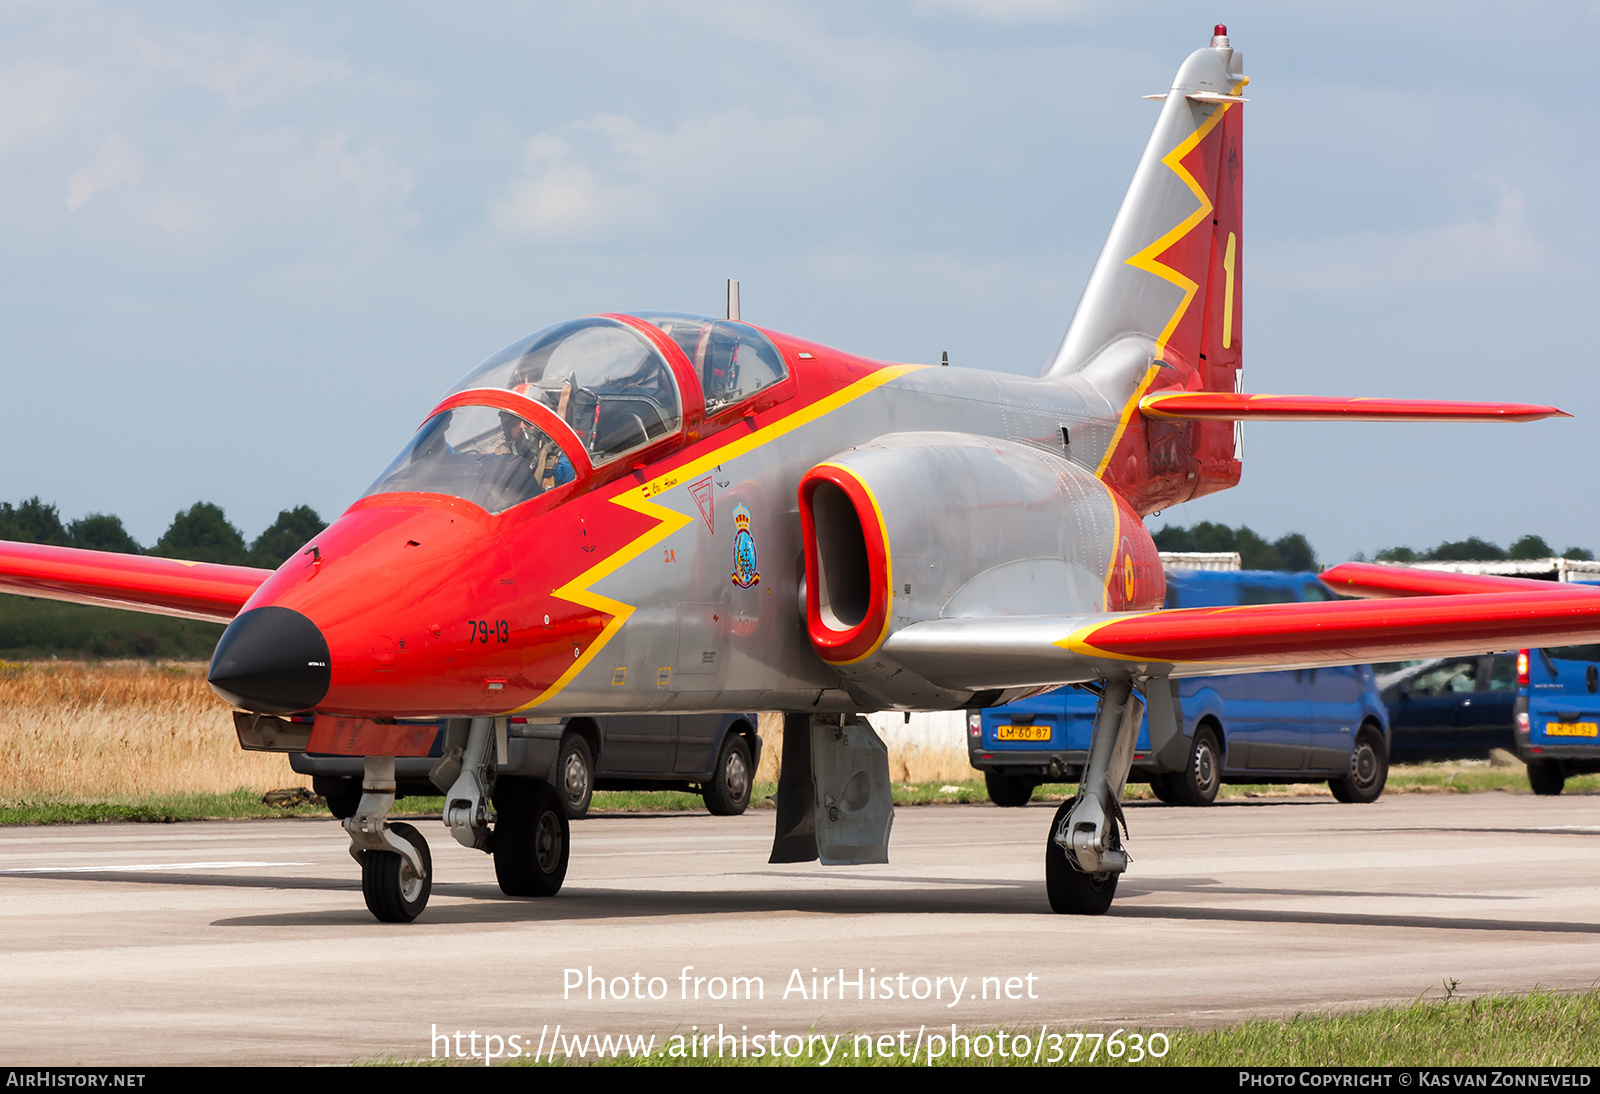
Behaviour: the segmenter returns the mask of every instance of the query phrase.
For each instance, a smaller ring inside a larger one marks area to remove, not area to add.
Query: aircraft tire
[[[1381,738],[1371,727],[1363,727],[1357,736],[1352,752],[1349,772],[1345,777],[1329,780],[1330,789],[1337,800],[1344,803],[1363,804],[1374,802],[1381,796],[1388,775],[1388,762]]]
[[[704,785],[702,793],[708,811],[714,816],[737,816],[744,812],[749,802],[753,778],[749,748],[741,734],[730,730],[725,739],[711,780]]]
[[[414,921],[425,908],[431,893],[431,856],[425,839],[414,827],[403,823],[395,823],[388,826],[392,834],[416,847],[424,867],[424,874],[419,878],[404,857],[395,852],[367,850],[362,857],[362,890],[368,909],[380,922],[401,923]]]
[[[1183,771],[1172,773],[1167,784],[1172,793],[1176,804],[1188,806],[1210,806],[1214,801],[1220,788],[1223,763],[1222,751],[1213,730],[1206,724],[1195,728],[1187,763]]]
[[[564,881],[570,854],[570,828],[566,809],[559,792],[541,780],[505,777],[498,782],[496,797],[497,820],[493,840],[493,855],[497,880],[505,895],[519,897],[545,897],[557,895]]]
[[[1534,794],[1542,796],[1553,796],[1560,795],[1564,789],[1565,775],[1561,762],[1557,760],[1536,761],[1527,762],[1527,774],[1531,788]]]
[[[592,798],[594,778],[594,762],[587,740],[575,733],[569,733],[562,739],[560,755],[557,766],[560,791],[569,819],[580,819],[587,815]]]
[[[1025,776],[1009,776],[989,769],[985,774],[986,789],[990,800],[996,805],[1002,807],[1017,807],[1026,806],[1031,799],[1036,784]]]
[[[1068,860],[1066,852],[1054,842],[1053,837],[1071,810],[1075,799],[1063,803],[1056,813],[1047,838],[1045,870],[1047,893],[1052,910],[1058,914],[1083,915],[1100,915],[1109,910],[1116,892],[1119,875],[1115,872],[1093,875],[1084,873]]]

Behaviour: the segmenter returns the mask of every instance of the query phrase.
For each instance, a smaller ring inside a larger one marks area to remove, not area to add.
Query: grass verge
[[[1299,1015],[1288,1021],[1259,1021],[1224,1030],[1186,1033],[1164,1063],[1197,1066],[1288,1066],[1365,1067],[1388,1066],[1593,1066],[1600,1061],[1600,991],[1592,990],[1572,996],[1537,990],[1526,995],[1423,1001],[1338,1015]]]

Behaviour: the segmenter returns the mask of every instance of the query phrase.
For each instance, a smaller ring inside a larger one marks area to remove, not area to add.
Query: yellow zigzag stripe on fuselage
[[[517,711],[532,709],[556,695],[587,667],[634,612],[635,607],[591,591],[593,585],[689,524],[694,516],[661,505],[651,499],[720,465],[781,438],[923,365],[889,365],[858,381],[779,420],[729,442],[696,459],[609,499],[612,503],[662,522],[558,589],[551,595],[612,617],[596,639],[550,687]]]

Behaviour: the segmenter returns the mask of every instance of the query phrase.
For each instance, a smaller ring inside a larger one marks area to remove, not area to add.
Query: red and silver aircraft
[[[1340,566],[1328,578],[1382,599],[1163,611],[1164,573],[1143,516],[1240,482],[1236,422],[1328,420],[1526,421],[1562,413],[1540,405],[1242,395],[1242,60],[1222,26],[1178,71],[1130,187],[1061,346],[1038,377],[874,361],[742,322],[672,314],[598,314],[543,329],[495,354],[449,391],[364,495],[277,572],[18,544],[0,544],[0,590],[228,622],[209,669],[246,746],[364,757],[364,796],[347,826],[369,906],[381,920],[412,920],[432,887],[427,844],[411,826],[389,824],[397,758],[427,756],[443,718],[444,746],[429,775],[446,796],[445,823],[460,842],[492,853],[502,888],[513,895],[552,896],[566,875],[569,829],[551,780],[563,717],[776,709],[786,715],[773,861],[884,862],[892,812],[886,756],[862,712],[975,708],[1070,682],[1100,693],[1096,734],[1077,798],[1061,807],[1045,839],[1048,900],[1058,912],[1103,913],[1127,864],[1119,806],[1143,706],[1149,708],[1155,750],[1188,748],[1173,703],[1179,677],[1600,641],[1600,595],[1532,582],[1411,575],[1385,568]]]

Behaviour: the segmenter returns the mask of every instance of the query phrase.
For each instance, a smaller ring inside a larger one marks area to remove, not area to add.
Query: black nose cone
[[[270,606],[253,609],[237,617],[226,629],[211,659],[208,681],[222,698],[243,709],[264,713],[287,713],[311,709],[326,695],[330,683],[329,650],[324,636],[307,617],[288,608]]]

